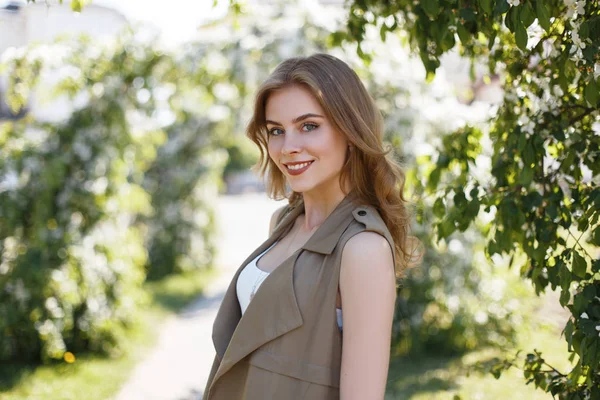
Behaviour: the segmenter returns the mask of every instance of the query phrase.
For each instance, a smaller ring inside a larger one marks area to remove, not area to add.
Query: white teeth
[[[288,169],[292,170],[296,170],[301,169],[305,167],[310,164],[310,162],[306,162],[306,163],[297,164],[293,165],[287,165]]]

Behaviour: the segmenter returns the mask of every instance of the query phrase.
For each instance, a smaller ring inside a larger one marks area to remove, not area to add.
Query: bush
[[[215,220],[213,209],[227,156],[225,151],[215,147],[211,134],[214,124],[207,119],[183,113],[182,120],[175,123],[166,130],[168,139],[164,146],[159,149],[157,157],[144,176],[143,187],[150,193],[154,212],[152,216],[139,218],[149,228],[146,244],[149,254],[147,266],[148,278],[154,280],[175,272],[182,272],[211,266],[216,253]]]
[[[203,126],[202,135],[192,128],[192,119],[164,118],[179,111],[175,97],[179,92],[175,83],[183,82],[172,58],[126,31],[117,42],[100,45],[83,38],[66,40],[50,46],[43,45],[11,50],[4,54],[4,67],[9,76],[8,101],[15,114],[32,101],[29,94],[59,96],[67,100],[66,118],[44,122],[34,113],[24,119],[0,125],[0,250],[0,360],[62,359],[66,351],[117,352],[121,335],[147,297],[141,288],[149,262],[156,264],[156,269],[170,271],[207,267],[214,252],[212,205],[224,159],[210,144],[211,124]],[[172,152],[177,143],[185,145]]]
[[[103,118],[106,123],[104,130],[96,130],[95,110],[103,108],[93,101],[89,107],[76,112],[66,123],[55,126],[47,124],[37,126],[34,121],[3,124],[0,133],[0,176],[4,176],[0,198],[0,331],[0,360],[17,359],[43,359],[62,358],[66,351],[76,352],[86,349],[105,352],[115,350],[124,326],[133,318],[137,305],[144,301],[144,293],[139,289],[145,275],[143,269],[146,258],[142,233],[130,225],[131,214],[123,204],[136,198],[138,205],[134,212],[149,208],[148,199],[137,186],[125,184],[127,171],[112,154],[122,152],[126,143],[122,113],[113,114],[111,119]],[[94,133],[104,137],[101,147],[94,137]],[[46,141],[35,141],[44,135]]]

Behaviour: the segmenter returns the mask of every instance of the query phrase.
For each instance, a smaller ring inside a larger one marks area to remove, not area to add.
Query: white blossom
[[[577,47],[581,49],[585,49],[586,45],[585,42],[582,41],[579,36],[578,26],[572,30],[571,33],[571,37],[573,41],[573,42]]]
[[[576,10],[578,15],[582,15],[586,12],[585,11],[586,0],[581,0],[577,2],[576,6]]]
[[[75,141],[72,146],[73,150],[81,160],[86,161],[87,161],[91,158],[92,154],[92,152],[91,148],[87,145],[79,141]]]
[[[561,97],[565,94],[564,93],[562,89],[559,85],[554,85],[553,88],[554,95],[557,97]]]
[[[482,325],[488,322],[488,314],[482,311],[477,311],[474,316],[475,321],[479,324]],[[515,0],[517,1],[519,0]]]
[[[522,113],[518,119],[518,123],[522,126],[522,131],[531,134],[533,134],[535,123],[531,120],[530,119],[526,113]]]
[[[580,315],[580,318],[585,319],[589,319],[588,314],[584,312]]]
[[[512,6],[518,6],[520,4],[520,0],[507,0],[508,3]]]
[[[569,19],[577,18],[578,15],[583,15],[585,12],[586,0],[564,0],[564,2],[567,7],[566,18]]]
[[[17,189],[19,186],[19,177],[17,173],[14,169],[7,171],[4,176],[0,176],[0,193],[4,191],[13,190]]]

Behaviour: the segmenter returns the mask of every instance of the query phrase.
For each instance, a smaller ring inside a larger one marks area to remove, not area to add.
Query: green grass
[[[495,349],[483,349],[455,357],[409,356],[393,359],[390,364],[386,400],[398,399],[425,400],[450,400],[457,394],[463,400],[483,400],[508,399],[547,400],[553,397],[549,394],[531,385],[526,385],[522,370],[514,368],[505,371],[499,379],[495,379],[491,374],[469,373],[469,365],[479,361],[483,361],[504,355],[510,358],[515,354],[516,350],[505,352]],[[547,362],[561,371],[566,372],[571,364],[568,360],[567,343],[560,335],[561,328],[533,318],[519,328],[516,349],[524,349],[519,358],[522,360],[524,355],[536,349],[541,351]],[[522,367],[522,361],[517,364]]]
[[[77,355],[74,364],[60,363],[49,365],[34,365],[14,363],[0,365],[0,400],[49,400],[104,400],[113,397],[127,380],[137,363],[145,357],[158,338],[159,329],[156,328],[170,315],[174,314],[196,297],[201,294],[206,286],[216,275],[216,270],[205,270],[167,277],[159,281],[149,282],[144,285],[150,294],[152,301],[148,308],[141,311],[140,319],[128,332],[125,340],[122,344],[123,355],[117,358],[103,357],[89,354]]]

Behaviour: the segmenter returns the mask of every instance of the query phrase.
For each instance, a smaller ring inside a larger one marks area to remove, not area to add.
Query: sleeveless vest
[[[342,348],[342,334],[338,328],[335,309],[342,253],[345,243],[354,235],[364,231],[373,231],[385,237],[393,251],[394,243],[388,229],[379,214],[372,206],[355,204],[357,196],[351,191],[337,206],[305,244],[279,265],[262,283],[242,317],[236,293],[236,282],[241,271],[249,262],[290,231],[297,216],[305,211],[303,202],[284,208],[278,223],[270,237],[245,260],[236,272],[226,292],[214,322],[212,337],[216,353],[202,400],[300,400],[304,399],[319,400],[339,399],[339,389]]]

